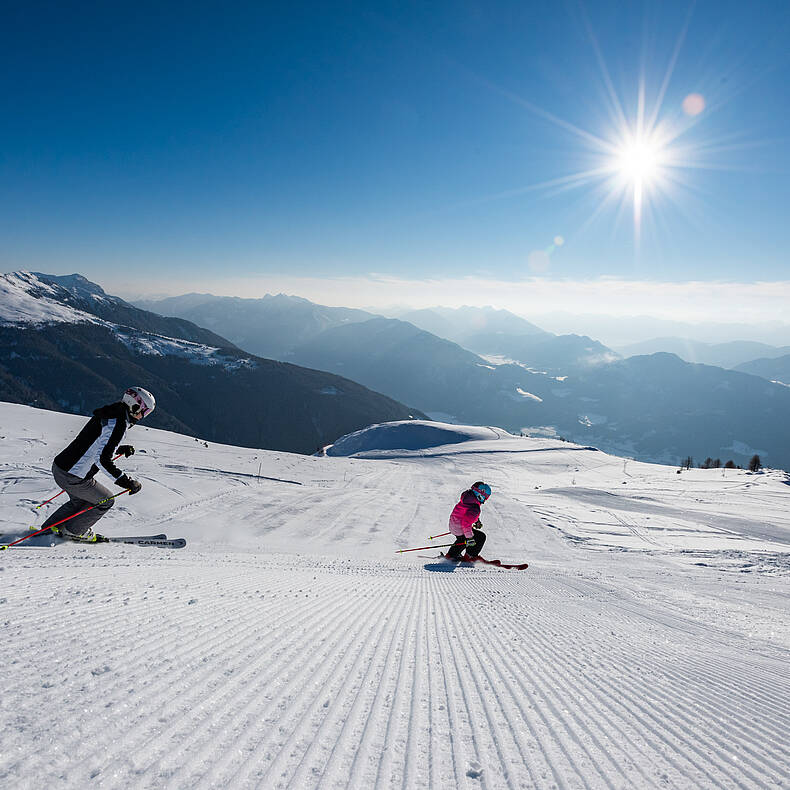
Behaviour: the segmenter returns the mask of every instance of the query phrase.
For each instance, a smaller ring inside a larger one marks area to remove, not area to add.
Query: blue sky
[[[513,293],[567,294],[587,282],[579,302],[600,300],[611,280],[632,304],[637,291],[651,304],[649,284],[662,283],[661,299],[673,301],[671,284],[714,281],[727,299],[764,291],[750,283],[777,282],[771,293],[787,295],[790,185],[790,10],[785,2],[604,2],[300,3],[20,3],[6,10],[0,43],[3,119],[0,134],[0,260],[5,270],[25,268],[58,273],[79,271],[118,293],[174,293],[197,290],[254,295],[277,289],[346,304],[402,301],[423,289],[423,303],[484,301],[514,308]],[[637,146],[651,161],[624,169],[624,127],[635,130],[642,81],[645,125]],[[642,184],[639,212],[634,212],[635,178]],[[767,303],[756,297],[755,310],[764,317]]]

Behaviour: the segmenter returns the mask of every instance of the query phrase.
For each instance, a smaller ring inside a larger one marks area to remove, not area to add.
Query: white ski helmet
[[[154,396],[148,391],[141,387],[131,387],[125,391],[122,400],[127,406],[131,414],[136,418],[140,419],[151,413],[154,409],[156,404]]]

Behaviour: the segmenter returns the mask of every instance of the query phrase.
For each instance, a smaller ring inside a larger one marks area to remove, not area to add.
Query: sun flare
[[[623,133],[620,143],[612,145],[611,154],[608,170],[613,176],[612,192],[629,195],[633,206],[634,230],[637,241],[641,233],[643,206],[653,192],[661,191],[665,166],[669,165],[669,150],[657,137],[646,134]]]
[[[641,181],[644,185],[648,183],[659,174],[662,162],[662,149],[659,144],[647,139],[637,139],[626,143],[615,158],[614,166],[626,180],[633,182]]]

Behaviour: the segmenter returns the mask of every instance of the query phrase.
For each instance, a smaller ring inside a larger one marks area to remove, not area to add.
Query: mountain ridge
[[[227,443],[309,453],[348,432],[376,422],[425,416],[420,412],[343,377],[247,354],[222,337],[180,319],[162,319],[73,280],[66,284],[77,292],[27,273],[0,275],[0,399],[86,414],[102,403],[114,401],[131,383],[147,387],[157,396],[157,408],[148,420],[151,425]],[[217,346],[173,336],[183,326],[189,335],[220,341]],[[108,321],[116,304],[123,324]],[[148,331],[150,325],[171,331],[171,336]]]

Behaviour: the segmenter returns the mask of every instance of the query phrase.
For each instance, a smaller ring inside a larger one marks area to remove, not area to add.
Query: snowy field
[[[460,434],[436,447],[421,423],[405,439],[392,429],[346,442],[346,449],[367,448],[355,456],[309,457],[219,446],[138,425],[127,436],[139,451],[120,466],[144,483],[140,495],[120,497],[98,530],[109,535],[165,533],[189,540],[181,551],[112,544],[47,546],[41,538],[0,554],[0,678],[0,788],[272,788],[447,789],[552,788],[790,788],[790,701],[788,605],[790,566],[790,487],[783,471],[688,470],[639,463],[553,440],[509,437],[501,431],[443,426]],[[6,543],[45,518],[34,506],[56,491],[48,471],[52,458],[84,423],[85,419],[0,403],[0,530]],[[447,566],[430,558],[438,550],[396,555],[396,549],[429,544],[428,536],[443,532],[459,493],[477,478],[491,483],[494,493],[483,509],[486,557],[531,563],[527,571]]]

